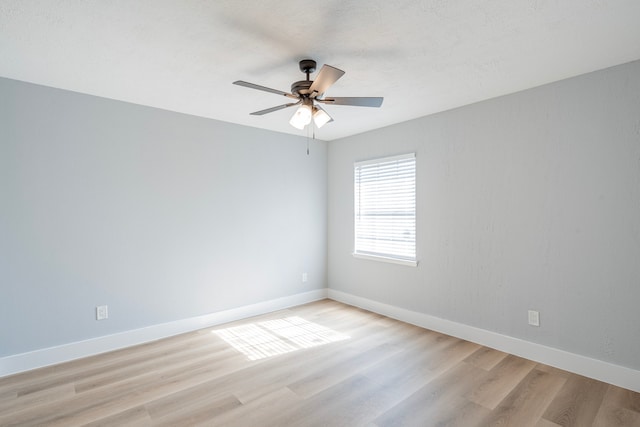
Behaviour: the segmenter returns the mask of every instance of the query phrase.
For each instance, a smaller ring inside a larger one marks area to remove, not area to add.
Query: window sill
[[[384,262],[402,265],[406,266],[417,267],[418,263],[417,261],[406,260],[386,257],[357,253],[351,254],[356,258],[357,258],[375,261]]]

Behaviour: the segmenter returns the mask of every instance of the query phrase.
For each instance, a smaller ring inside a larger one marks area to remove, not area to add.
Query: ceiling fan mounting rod
[[[313,83],[310,79],[310,73],[314,72],[316,68],[316,61],[311,59],[304,59],[299,62],[300,71],[306,74],[306,80],[294,82],[291,87],[291,91],[293,94],[302,98],[307,98],[311,93],[309,89]]]

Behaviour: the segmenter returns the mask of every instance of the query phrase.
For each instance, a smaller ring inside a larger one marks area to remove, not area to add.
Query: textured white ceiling
[[[262,116],[252,116],[248,113],[288,102],[283,97],[230,84],[237,79],[288,91],[293,81],[305,79],[298,69],[298,61],[308,57],[344,70],[346,74],[326,92],[328,96],[383,96],[385,100],[381,109],[340,106],[325,106],[335,120],[316,132],[316,138],[331,140],[630,61],[640,58],[640,0],[439,0],[409,1],[397,0],[337,1],[277,0],[262,1],[216,0],[0,0],[0,76],[256,127],[306,136],[288,124],[293,108]]]

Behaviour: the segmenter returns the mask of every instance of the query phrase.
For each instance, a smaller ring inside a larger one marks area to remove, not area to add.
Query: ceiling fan
[[[290,120],[290,124],[301,130],[313,120],[318,128],[333,120],[322,108],[314,103],[368,107],[380,107],[383,101],[383,97],[323,97],[326,90],[344,75],[344,71],[325,64],[318,73],[315,80],[310,80],[308,76],[316,70],[316,61],[309,59],[305,59],[299,62],[300,71],[306,74],[306,80],[294,82],[291,86],[291,93],[278,90],[240,80],[233,82],[233,84],[276,94],[297,100],[297,102],[293,102],[250,113],[252,115],[262,115],[293,106],[301,105]]]

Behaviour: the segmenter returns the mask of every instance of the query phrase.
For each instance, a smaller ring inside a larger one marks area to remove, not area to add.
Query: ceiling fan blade
[[[297,101],[299,102],[285,104],[278,106],[250,113],[250,115],[262,115],[266,114],[286,108],[300,104],[303,101]]]
[[[309,90],[312,98],[317,96],[321,96],[324,92],[340,78],[346,73],[341,70],[331,66],[327,65],[323,65],[323,66],[310,87]]]
[[[297,99],[298,97],[290,93],[285,92],[275,89],[270,88],[263,86],[239,80],[232,83],[233,84],[259,90],[268,92],[292,98]]]
[[[362,106],[365,107],[381,107],[384,97],[332,97],[330,98],[320,99],[316,99],[317,102],[335,105]]]

